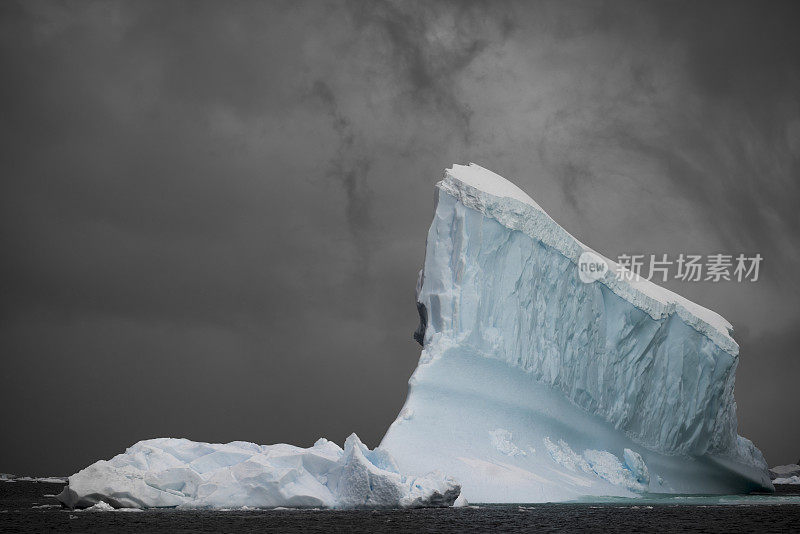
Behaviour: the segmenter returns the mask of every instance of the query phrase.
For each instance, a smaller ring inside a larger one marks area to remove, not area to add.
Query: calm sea
[[[204,532],[362,532],[367,533],[390,532],[632,532],[800,532],[800,486],[782,486],[775,495],[724,496],[688,496],[574,504],[480,505],[454,509],[387,510],[375,511],[282,510],[264,511],[184,511],[172,510],[93,512],[64,510],[51,495],[59,493],[63,485],[37,482],[0,482],[0,532],[83,532],[87,533]]]

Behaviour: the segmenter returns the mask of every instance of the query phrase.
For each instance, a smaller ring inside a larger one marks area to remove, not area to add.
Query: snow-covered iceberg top
[[[381,449],[370,450],[353,434],[346,440],[344,449],[322,437],[310,449],[285,444],[263,445],[240,441],[223,444],[200,443],[185,439],[161,438],[141,441],[109,460],[101,460],[69,477],[69,484],[57,498],[71,508],[87,508],[103,503],[114,508],[146,508],[169,507],[196,508],[259,508],[292,507],[357,508],[451,506],[460,493],[460,486],[452,479],[436,472],[420,477],[409,477],[401,474],[391,456]]]
[[[437,187],[468,207],[477,210],[512,230],[518,230],[557,250],[576,265],[583,252],[590,251],[604,259],[610,267],[598,281],[606,286],[613,292],[657,320],[676,314],[686,323],[705,335],[721,348],[732,355],[738,355],[738,345],[731,336],[732,325],[720,315],[642,277],[621,278],[617,276],[618,264],[582,243],[559,225],[532,199],[518,187],[504,178],[474,163],[467,165],[454,164],[452,168],[446,170],[444,177]]]

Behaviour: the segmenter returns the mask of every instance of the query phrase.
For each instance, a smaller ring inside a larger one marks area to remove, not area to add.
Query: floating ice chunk
[[[415,477],[402,476],[392,457],[383,449],[370,450],[353,434],[346,440],[344,449],[323,438],[307,449],[284,444],[261,446],[245,442],[222,444],[198,443],[183,439],[159,438],[140,442],[108,461],[100,460],[68,478],[70,483],[57,498],[68,507],[93,509],[177,507],[190,508],[234,508],[315,507],[338,508],[385,507],[451,506],[460,493],[460,487],[454,480],[439,473]]]
[[[100,512],[113,511],[114,507],[102,501],[89,507],[84,510],[86,512]]]
[[[774,485],[775,484],[800,484],[800,476],[796,475],[786,478],[777,478],[773,480]]]

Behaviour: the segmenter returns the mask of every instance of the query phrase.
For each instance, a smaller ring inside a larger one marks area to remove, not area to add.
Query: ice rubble
[[[0,473],[0,482],[30,482],[51,483],[62,484],[66,482],[66,477],[38,477],[22,476],[6,473]]]
[[[455,481],[437,472],[418,477],[403,477],[390,455],[380,449],[370,450],[353,434],[346,440],[344,449],[323,438],[307,449],[285,444],[261,445],[245,442],[222,444],[199,443],[184,439],[162,438],[141,441],[108,461],[101,460],[69,477],[69,484],[57,498],[71,508],[116,509],[170,507],[195,508],[239,508],[310,507],[349,508],[451,506],[461,490]]]
[[[771,487],[762,454],[747,440],[738,436],[733,389],[738,347],[730,335],[731,325],[722,317],[644,279],[617,279],[615,263],[603,257],[610,269],[598,280],[586,284],[579,279],[576,265],[582,252],[592,251],[554,222],[533,200],[512,183],[477,165],[454,165],[437,185],[436,208],[427,239],[425,263],[416,288],[421,321],[415,337],[424,347],[403,411],[381,442],[405,472],[423,472],[436,466],[460,480],[465,498],[471,502],[529,502],[573,499],[589,495],[635,495],[639,492],[723,493]]]

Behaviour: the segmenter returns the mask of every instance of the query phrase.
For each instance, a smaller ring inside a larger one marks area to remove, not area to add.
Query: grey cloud
[[[796,4],[774,2],[768,10],[746,2],[724,10],[719,5],[562,2],[234,2],[44,2],[0,3],[0,61],[3,67],[0,172],[1,315],[0,338],[5,376],[0,402],[17,408],[7,418],[0,471],[62,475],[154,435],[182,435],[201,440],[311,443],[321,435],[341,442],[352,430],[374,446],[401,406],[419,351],[411,336],[416,323],[413,292],[431,216],[433,185],[447,165],[473,160],[514,179],[571,231],[603,252],[719,252],[721,248],[765,253],[764,285],[670,285],[735,322],[743,349],[737,394],[743,428],[773,463],[797,460],[771,425],[787,418],[786,396],[760,393],[775,384],[782,389],[796,361],[797,284],[790,274],[798,257],[798,88],[797,35],[789,31]],[[51,451],[58,435],[61,454]]]
[[[496,46],[510,37],[516,26],[507,14],[496,20],[486,21],[481,7],[477,4],[449,3],[434,4],[423,2],[367,2],[355,4],[354,15],[357,31],[376,26],[388,42],[391,52],[386,67],[398,71],[407,87],[403,96],[422,109],[435,109],[452,123],[467,145],[470,141],[472,108],[456,95],[455,78],[492,44]]]
[[[346,195],[346,212],[348,224],[355,239],[360,242],[371,221],[370,206],[371,193],[367,180],[371,163],[367,156],[358,152],[356,145],[356,135],[350,120],[343,116],[331,88],[322,80],[316,80],[309,94],[321,101],[331,119],[333,129],[340,140],[335,156],[331,162],[327,174],[341,185]],[[360,243],[361,261],[368,262],[367,248]]]

